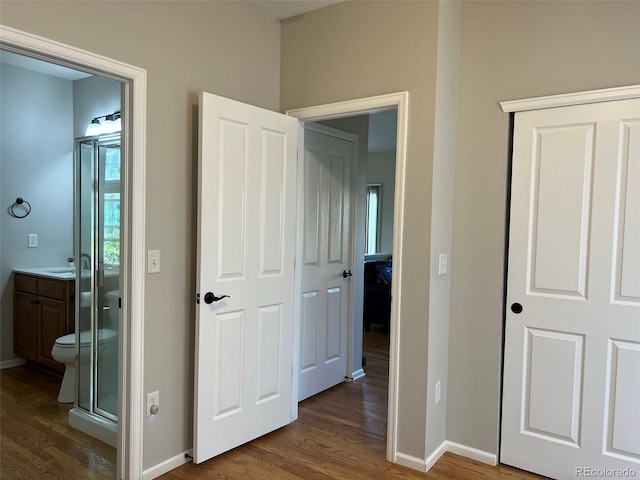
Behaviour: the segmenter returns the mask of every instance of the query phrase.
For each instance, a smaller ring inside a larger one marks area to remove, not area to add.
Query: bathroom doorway
[[[31,35],[9,27],[0,26],[0,46],[2,50],[19,54],[26,58],[38,58],[54,68],[64,66],[100,78],[114,80],[118,83],[121,95],[122,115],[123,123],[121,152],[122,172],[122,199],[120,270],[122,286],[119,301],[120,313],[120,333],[118,343],[118,381],[117,478],[138,478],[142,472],[141,426],[142,422],[142,368],[144,301],[144,257],[142,253],[144,245],[145,106],[146,96],[146,72],[136,67],[128,65],[44,38]],[[2,275],[11,276],[12,267],[6,265],[8,244],[2,239]],[[60,117],[57,111],[36,127],[39,133],[47,125],[55,125]],[[12,315],[5,315],[4,309],[7,302],[3,298],[2,307],[3,341],[12,337],[11,332],[4,334],[6,318],[11,319]],[[3,358],[1,363],[2,369],[20,364],[20,358]],[[69,153],[73,151],[74,132],[70,130],[67,142]],[[51,160],[51,155],[42,155],[41,170],[45,170]],[[2,195],[12,194],[10,188],[2,187]],[[37,184],[39,192],[49,193],[43,185]],[[29,169],[29,175],[35,178],[38,169]],[[68,191],[73,196],[72,175]],[[64,263],[70,255],[67,247],[64,254]],[[12,175],[3,173],[2,180],[9,179]],[[3,348],[3,353],[11,353],[12,349]],[[2,234],[9,230],[3,223]],[[114,111],[108,110],[97,115],[103,115]],[[12,124],[16,124],[15,117],[10,117]],[[3,96],[3,101],[12,96]],[[34,252],[44,253],[43,249]]]
[[[3,338],[12,338],[10,327],[16,321],[12,311],[12,270],[31,269],[33,274],[25,277],[37,282],[64,281],[69,293],[59,305],[68,321],[64,331],[52,331],[53,310],[43,308],[38,317],[42,332],[38,348],[49,353],[57,345],[53,364],[60,367],[66,377],[62,384],[76,386],[57,399],[70,407],[69,425],[116,448],[117,443],[118,351],[121,229],[120,224],[121,159],[120,136],[122,86],[121,82],[2,50],[0,58],[2,62],[2,192],[7,197],[24,197],[31,208],[25,217],[15,216],[3,218],[2,251],[3,291],[8,292],[3,301]],[[26,230],[38,240],[31,246],[22,241]],[[14,349],[9,341],[4,347],[3,361]],[[38,269],[49,269],[48,277],[38,275]],[[56,269],[60,271],[60,280],[51,277]],[[38,360],[31,360],[34,367],[42,366]],[[39,142],[31,141],[36,131]],[[118,132],[100,135],[99,131]]]

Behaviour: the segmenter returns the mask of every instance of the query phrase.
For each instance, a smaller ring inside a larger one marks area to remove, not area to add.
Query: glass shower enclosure
[[[100,426],[105,426],[114,430],[118,417],[118,342],[120,318],[120,247],[121,243],[120,214],[120,197],[121,187],[120,164],[121,152],[120,133],[77,139],[75,144],[76,160],[75,259],[77,267],[76,292],[76,330],[78,350],[76,377],[77,392],[75,410],[80,410],[80,415]],[[72,424],[70,414],[70,424],[90,434],[85,429]]]

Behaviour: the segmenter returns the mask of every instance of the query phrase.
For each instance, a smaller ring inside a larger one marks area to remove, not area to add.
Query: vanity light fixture
[[[86,136],[93,136],[110,133],[113,133],[121,131],[121,112],[119,111],[114,112],[114,113],[96,117],[92,119],[85,133]]]

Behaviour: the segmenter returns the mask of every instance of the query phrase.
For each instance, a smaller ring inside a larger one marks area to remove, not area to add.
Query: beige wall
[[[345,2],[305,14],[303,18],[282,24],[281,110],[315,105],[400,91],[409,91],[409,122],[407,155],[405,221],[407,228],[402,246],[405,257],[402,267],[401,328],[400,386],[398,427],[399,433],[398,446],[399,452],[424,460],[425,448],[428,314],[431,190],[435,99],[436,49],[438,10],[438,2],[390,1],[371,2]]]
[[[162,272],[146,277],[144,391],[160,390],[162,412],[151,422],[147,419],[144,426],[144,467],[148,468],[183,452],[192,446],[192,406],[194,263],[194,236],[193,171],[195,154],[193,140],[198,131],[192,116],[201,89],[274,110],[279,108],[280,28],[276,21],[261,10],[241,2],[79,2],[73,1],[15,2],[3,0],[0,6],[0,22],[5,25],[59,41],[146,69],[148,76],[147,119],[146,248],[162,250]]]
[[[447,439],[496,454],[498,442],[499,406],[505,227],[509,132],[509,116],[501,112],[498,101],[595,89],[640,83],[640,1],[582,2],[487,2],[465,1],[463,5],[460,68],[458,142],[454,210],[447,431]]]

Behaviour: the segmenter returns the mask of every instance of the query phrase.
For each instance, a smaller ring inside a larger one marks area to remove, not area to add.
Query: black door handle
[[[230,296],[228,295],[223,295],[219,297],[215,296],[212,292],[207,292],[204,297],[204,300],[206,304],[210,304],[214,302],[217,302],[225,298],[230,298]]]
[[[344,270],[343,273],[343,278],[347,278],[352,276],[352,272],[349,270]]]
[[[523,311],[523,306],[519,303],[513,303],[511,306],[512,313],[519,314]]]

